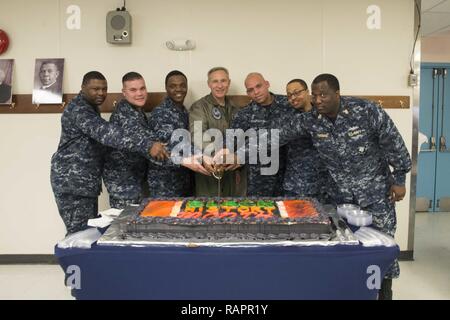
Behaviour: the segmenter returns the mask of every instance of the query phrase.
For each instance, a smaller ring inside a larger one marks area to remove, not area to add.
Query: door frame
[[[412,142],[411,157],[412,163],[410,183],[410,198],[409,211],[408,234],[407,251],[402,253],[404,260],[413,260],[414,247],[415,229],[416,201],[417,177],[418,153],[418,136],[419,118],[420,96],[420,92],[421,84],[420,86],[421,63],[421,39],[420,35],[417,39],[416,45],[414,49],[413,62],[413,72],[417,75],[419,80],[417,86],[413,87],[412,100],[412,119],[413,123],[412,134]],[[419,26],[420,14],[414,9],[414,35]],[[421,0],[417,2],[420,8],[421,6]]]

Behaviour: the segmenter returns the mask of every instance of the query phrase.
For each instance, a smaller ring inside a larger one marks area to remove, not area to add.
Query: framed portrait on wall
[[[12,100],[12,83],[13,69],[14,59],[0,59],[0,104],[11,104]]]
[[[32,100],[34,104],[57,104],[62,103],[62,89],[64,69],[64,59],[36,59],[34,78],[34,86]]]

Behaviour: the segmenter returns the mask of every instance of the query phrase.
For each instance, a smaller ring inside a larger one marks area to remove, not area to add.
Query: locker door
[[[437,109],[438,119],[437,127],[438,131],[437,140],[437,144],[436,177],[436,187],[435,192],[436,206],[435,211],[443,211],[450,212],[450,151],[449,147],[450,139],[450,83],[448,75],[450,68],[444,68],[441,69],[440,75],[439,98],[439,105]]]
[[[417,175],[416,211],[434,211],[435,203],[434,199],[435,191],[436,159],[436,150],[437,116],[438,94],[439,80],[436,69],[432,67],[422,67],[421,72],[421,86],[419,114],[419,135],[423,135],[419,142],[418,170]]]

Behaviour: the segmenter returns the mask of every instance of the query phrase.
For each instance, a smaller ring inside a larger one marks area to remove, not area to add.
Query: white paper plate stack
[[[352,204],[342,204],[337,206],[337,212],[339,216],[346,219],[349,224],[356,226],[367,226],[372,224],[372,214],[367,211],[361,210],[359,206]]]
[[[337,214],[343,218],[347,218],[347,214],[350,213],[357,211],[360,211],[360,207],[356,205],[352,204],[342,204],[337,206]]]
[[[347,215],[347,222],[352,225],[357,226],[367,226],[372,224],[372,215],[370,212],[362,210],[357,211],[348,212]]]

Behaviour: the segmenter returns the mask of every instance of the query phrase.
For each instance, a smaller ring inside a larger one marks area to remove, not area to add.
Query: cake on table
[[[225,241],[289,240],[326,240],[330,238],[331,230],[330,219],[321,206],[316,200],[308,198],[302,199],[268,198],[260,199],[246,198],[181,198],[179,199],[145,199],[139,207],[135,207],[127,219],[121,221],[121,228],[124,236],[129,235],[135,237],[144,236],[151,239],[165,239]]]

